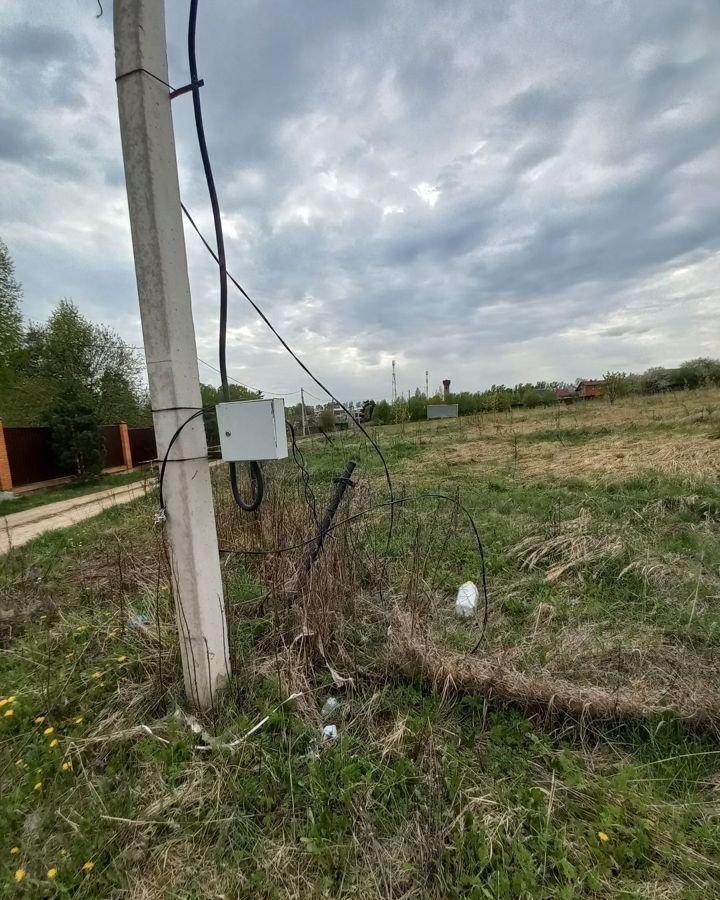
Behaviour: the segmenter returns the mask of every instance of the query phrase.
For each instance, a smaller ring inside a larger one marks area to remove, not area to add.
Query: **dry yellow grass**
[[[720,443],[702,436],[657,434],[659,435],[605,435],[579,446],[566,445],[560,440],[532,444],[522,443],[516,449],[511,438],[487,442],[480,438],[441,452],[442,459],[449,466],[467,466],[480,471],[497,471],[499,466],[511,467],[515,475],[529,477],[615,476],[623,477],[648,471],[691,478],[720,474]],[[424,465],[433,465],[430,459]]]

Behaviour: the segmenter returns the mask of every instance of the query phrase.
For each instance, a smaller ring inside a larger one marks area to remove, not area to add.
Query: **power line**
[[[251,386],[242,382],[228,374],[228,379],[241,386],[251,391],[258,392],[267,395],[279,397],[284,397],[293,396],[300,393],[300,389],[286,392],[281,392],[268,390]],[[196,357],[197,361],[220,374],[220,369],[200,357]],[[145,347],[133,345],[127,345],[128,349],[141,351],[144,352]]]
[[[292,396],[301,392],[298,390],[287,392],[275,392],[253,387],[242,382],[228,374],[227,378],[237,384],[249,390],[273,396],[282,397]],[[197,356],[198,361],[209,368],[220,374],[220,369]]]

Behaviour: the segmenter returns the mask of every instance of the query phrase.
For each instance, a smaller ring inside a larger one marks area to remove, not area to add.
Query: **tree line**
[[[427,419],[427,404],[457,403],[459,416],[482,413],[508,411],[512,408],[530,409],[558,404],[558,391],[565,389],[573,395],[577,385],[590,379],[579,378],[573,383],[559,381],[553,382],[519,383],[512,387],[501,384],[492,386],[484,391],[451,393],[446,398],[438,392],[429,398],[418,387],[410,398],[399,397],[392,404],[383,399],[374,404],[372,424],[388,424]],[[612,403],[619,398],[631,395],[654,394],[677,390],[693,390],[701,387],[720,386],[720,359],[698,358],[683,363],[677,367],[652,367],[641,374],[609,371],[601,378],[602,395]]]

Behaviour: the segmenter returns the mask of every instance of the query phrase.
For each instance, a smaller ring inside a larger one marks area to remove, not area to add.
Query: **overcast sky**
[[[439,3],[420,0],[200,0],[198,53],[207,135],[226,227],[229,266],[311,366],[345,399],[389,396],[391,359],[396,358],[400,391],[451,377],[453,389],[478,389],[494,383],[596,376],[609,368],[637,370],[701,355],[718,356],[720,263],[720,4],[715,0],[461,0]],[[95,0],[0,0],[0,236],[8,244],[25,291],[25,316],[43,319],[60,297],[71,297],[89,318],[110,324],[134,345],[141,341],[116,108],[111,2],[99,19]],[[231,293],[228,358],[232,376],[278,393],[313,387],[238,294]],[[186,231],[199,356],[217,366],[217,274],[194,234]],[[210,235],[211,221],[188,95],[173,102],[181,186],[187,204]],[[170,79],[176,86],[187,82],[185,0],[167,0]],[[217,383],[217,374],[200,364],[201,380]]]

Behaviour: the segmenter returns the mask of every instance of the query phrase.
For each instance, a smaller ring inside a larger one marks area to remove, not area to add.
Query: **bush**
[[[104,450],[101,423],[94,405],[75,388],[66,388],[57,398],[48,419],[54,453],[62,467],[73,471],[81,479],[90,479],[100,475],[103,467]]]
[[[335,417],[333,409],[330,407],[324,407],[319,414],[319,427],[324,432],[331,432],[335,430]]]

